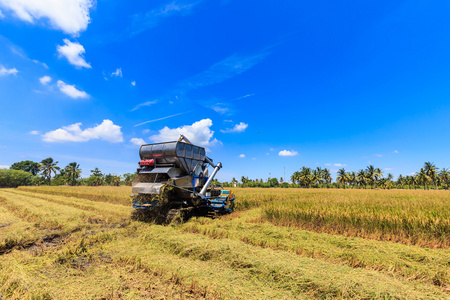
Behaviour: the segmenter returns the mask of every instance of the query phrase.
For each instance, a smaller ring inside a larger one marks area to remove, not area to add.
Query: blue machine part
[[[134,202],[133,204],[133,208],[136,209],[149,209],[157,205],[158,204],[158,200],[154,200],[156,201],[146,203],[142,203]]]
[[[233,211],[234,207],[234,203],[235,199],[234,195],[231,194],[231,198],[230,196],[230,191],[228,190],[221,190],[221,194],[217,197],[206,197],[206,206],[212,208],[214,212],[219,213],[230,213]]]

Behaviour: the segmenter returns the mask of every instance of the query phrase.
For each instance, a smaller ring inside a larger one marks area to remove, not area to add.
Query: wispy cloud
[[[16,75],[19,71],[15,68],[6,69],[4,66],[0,66],[0,76],[12,75]]]
[[[145,124],[154,122],[166,119],[180,115],[190,112],[190,111],[186,112],[179,113],[172,115],[156,119],[147,121],[134,125],[134,127],[137,127]]]
[[[236,98],[230,101],[235,101],[244,99],[250,97],[254,96],[256,94],[246,94],[248,95],[241,96]]]
[[[194,89],[219,83],[236,76],[250,69],[257,64],[264,60],[264,59],[270,52],[263,52],[253,55],[249,56],[245,56],[233,55],[226,58],[214,64],[206,70],[182,82],[180,86],[190,89]]]
[[[227,106],[226,108],[226,104],[222,103],[216,103],[209,108],[213,109],[216,112],[220,114],[227,114],[230,110]]]
[[[376,153],[375,155],[374,153],[375,156],[379,158],[383,157],[383,155],[381,154]]]
[[[156,27],[160,22],[169,17],[178,15],[183,16],[189,15],[196,6],[203,1],[186,2],[188,1],[172,1],[174,2],[167,3],[155,9],[142,13],[134,15],[132,19],[131,29],[129,29],[129,35],[134,36],[152,28]]]
[[[47,64],[41,62],[35,59],[30,59],[20,47],[11,44],[10,48],[11,52],[25,60],[30,61],[34,63],[42,66],[47,69],[49,69],[49,67],[47,65]],[[5,39],[8,43],[12,43],[9,40]],[[4,39],[3,37],[2,39]]]
[[[141,108],[141,107],[150,106],[157,103],[159,101],[157,100],[152,100],[154,101],[150,101],[144,102],[139,104],[130,111],[135,111]]]
[[[123,74],[121,68],[117,68],[116,71],[113,72],[109,75],[112,77],[123,77]]]
[[[395,154],[399,154],[399,151],[398,150],[394,150],[393,153]]]
[[[245,154],[241,154],[240,153],[239,158],[245,158]]]

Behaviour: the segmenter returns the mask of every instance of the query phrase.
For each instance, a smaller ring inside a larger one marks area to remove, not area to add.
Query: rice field
[[[130,187],[20,187],[16,189],[0,189],[0,294],[3,299],[302,299],[450,299],[450,191],[349,190],[272,189],[244,188],[233,189],[237,200],[236,213],[218,218],[193,218],[185,223],[164,226],[131,221]]]

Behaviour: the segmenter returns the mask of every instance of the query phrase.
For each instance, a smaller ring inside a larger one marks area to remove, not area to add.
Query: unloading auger
[[[149,221],[154,221],[158,223],[166,223],[176,220],[184,221],[193,215],[207,215],[211,216],[230,213],[234,210],[235,198],[231,191],[211,185],[216,174],[222,167],[221,163],[214,164],[211,158],[207,157],[204,148],[192,144],[185,136],[181,135],[178,141],[142,145],[139,152],[140,160],[136,178],[133,182],[132,191],[133,207],[132,218],[136,220]],[[208,176],[208,165],[213,167],[212,175]]]

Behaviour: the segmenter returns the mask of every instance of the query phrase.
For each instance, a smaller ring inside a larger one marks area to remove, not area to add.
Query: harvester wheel
[[[132,220],[141,221],[147,221],[149,217],[149,215],[147,211],[142,209],[133,209],[131,213],[131,218]]]

